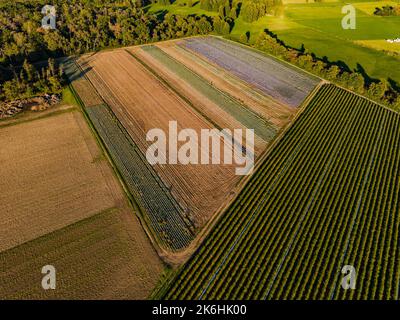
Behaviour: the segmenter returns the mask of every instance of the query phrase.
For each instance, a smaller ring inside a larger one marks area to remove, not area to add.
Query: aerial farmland
[[[71,106],[67,106],[60,110],[49,113],[42,117],[0,124],[0,160],[2,164],[0,168],[1,179],[0,214],[1,218],[0,231],[0,297],[8,299],[87,299],[146,298],[155,284],[154,274],[162,273],[162,263],[132,212],[119,183],[80,112]],[[42,267],[54,263],[61,277],[58,291],[44,291],[40,285]],[[119,276],[110,278],[110,271],[117,266]],[[85,278],[79,273],[85,269]],[[15,278],[16,271],[22,274]]]
[[[135,316],[143,311],[153,318],[227,316],[249,316],[279,299],[279,312],[296,308],[282,308],[281,300],[400,300],[400,38],[400,0],[354,0],[351,4],[341,0],[120,0],[92,1],[0,0],[0,304],[4,300],[154,300],[147,303],[106,305],[115,317],[126,305]],[[105,310],[97,303],[94,309]]]
[[[397,149],[390,146],[398,143],[398,115],[392,111],[260,52],[216,37],[199,37],[95,53],[68,61],[72,85],[85,102],[85,110],[108,149],[141,213],[141,218],[159,254],[168,262],[177,265],[187,262],[170,276],[170,280],[154,293],[155,297],[169,299],[391,299],[398,295],[399,271],[399,253],[396,242],[398,235],[398,208],[399,176],[396,167],[399,159]],[[152,127],[166,128],[170,119],[178,119],[180,124],[199,130],[203,128],[253,128],[255,133],[254,152],[257,160],[255,173],[245,178],[235,175],[232,166],[148,166],[144,154],[148,144],[144,133]],[[361,288],[357,293],[340,290],[340,268],[343,264],[356,266]],[[124,148],[134,150],[135,157],[115,148],[117,136],[119,141],[126,140]],[[385,273],[385,281],[376,282],[372,274]],[[130,172],[139,165],[143,168],[138,176]],[[151,203],[152,196],[161,200]],[[83,81],[87,87],[81,93]],[[131,160],[136,164],[128,169]]]
[[[265,90],[257,80],[251,84],[246,77],[239,77],[224,67],[213,63],[209,58],[187,48],[187,42],[172,42],[121,49],[86,55],[66,63],[68,76],[88,115],[101,138],[108,147],[117,166],[142,214],[142,219],[148,227],[149,234],[166,254],[194,248],[191,244],[194,239],[203,236],[200,232],[233,198],[240,188],[243,178],[235,174],[233,165],[161,165],[149,166],[144,157],[150,142],[146,141],[146,132],[154,127],[168,130],[169,121],[176,120],[181,128],[192,128],[198,132],[203,129],[221,129],[252,128],[255,134],[254,153],[257,162],[276,136],[294,116],[306,95],[316,87],[320,80],[307,74],[296,71],[267,57],[257,56],[262,59],[254,66],[259,75],[264,67],[289,73],[287,79],[276,85],[289,88],[286,96],[294,97],[292,101],[271,94],[272,90]],[[296,81],[295,76],[303,78],[304,87],[291,89],[290,81]],[[117,134],[110,131],[119,131],[118,144],[124,139],[127,150],[115,150]],[[144,168],[139,173],[132,173],[132,161]],[[213,38],[199,38],[199,42],[214,42]],[[155,196],[162,198],[155,202],[150,199]],[[134,152],[135,156],[129,155],[129,161],[126,152]],[[103,102],[95,106],[100,98]],[[235,63],[236,56],[231,58]]]
[[[399,115],[351,93],[331,85],[324,85],[294,124],[268,155],[265,161],[230,207],[214,231],[177,277],[176,281],[165,295],[167,299],[388,299],[397,299],[400,275],[398,239],[399,235],[399,170],[399,149],[390,147],[399,143]],[[341,265],[353,265],[358,271],[360,290],[344,291],[339,282]],[[339,103],[337,108],[332,108],[334,103]],[[383,275],[378,281],[377,274]]]

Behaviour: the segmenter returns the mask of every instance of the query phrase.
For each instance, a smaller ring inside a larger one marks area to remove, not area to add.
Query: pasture
[[[400,17],[380,17],[372,15],[375,7],[385,5],[387,1],[371,2],[356,2],[352,3],[356,9],[356,30],[344,30],[341,25],[341,21],[344,15],[340,12],[345,3],[341,2],[334,2],[287,4],[273,16],[266,16],[251,24],[243,22],[240,18],[235,21],[235,25],[232,31],[232,36],[236,38],[248,31],[254,39],[261,32],[266,29],[272,32],[287,45],[299,49],[303,46],[320,58],[326,57],[329,61],[345,64],[351,70],[363,70],[372,78],[390,78],[400,83],[399,59],[384,53],[378,45],[364,46],[358,41],[382,41],[400,37]],[[391,48],[383,50],[396,52],[396,44],[388,44]]]

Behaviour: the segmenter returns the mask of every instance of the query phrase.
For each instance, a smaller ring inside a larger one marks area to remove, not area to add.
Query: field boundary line
[[[231,81],[237,82],[239,86],[243,86],[246,89],[255,93],[256,97],[254,99],[260,100],[265,100],[267,99],[280,106],[287,107],[293,109],[298,109],[298,107],[296,108],[289,107],[289,106],[273,97],[263,92],[255,86],[250,85],[240,78],[219,66],[208,61],[207,58],[203,57],[195,51],[192,51],[183,46],[176,44],[175,48],[180,49],[184,52],[185,55],[191,55],[199,60],[198,64],[205,67],[204,64],[207,64],[214,68],[216,71],[220,71],[223,73],[228,74],[231,79],[227,80],[225,79],[228,83],[232,83]],[[165,47],[158,46],[162,49]],[[253,110],[253,112],[259,113],[258,112]],[[263,114],[259,116],[264,117]],[[217,75],[214,71],[213,74]],[[179,40],[175,41],[178,42]]]
[[[73,222],[62,227],[51,231],[47,233],[30,240],[21,243],[13,247],[11,247],[2,251],[0,251],[0,256],[5,253],[21,247],[26,245],[32,242],[39,241],[47,237],[50,237],[59,232],[65,229],[71,228],[76,225],[80,224],[92,219],[96,219],[98,216],[103,215],[109,214],[116,211],[121,211],[121,208],[115,207],[110,207],[108,208],[95,213],[92,215],[77,221]]]
[[[178,268],[175,274],[171,275],[171,277],[176,278],[179,274],[180,270],[182,270],[189,259],[197,252],[205,240],[210,234],[217,223],[221,220],[240,193],[247,183],[250,178],[262,165],[265,160],[272,151],[275,146],[279,143],[296,121],[307,108],[310,102],[320,90],[320,89],[328,83],[320,82],[303,102],[295,116],[277,135],[266,149],[264,150],[256,164],[252,175],[244,177],[233,191],[235,192],[229,200],[224,203],[216,213],[206,224],[201,230],[188,248],[192,247],[189,253],[189,256],[185,258],[186,262]]]
[[[41,114],[43,111],[38,112],[36,117],[31,117],[33,118],[28,117],[32,114],[24,113],[26,112],[21,113],[19,118],[5,118],[1,120],[0,121],[0,129],[10,127],[17,125],[31,122],[37,120],[45,119],[54,116],[61,115],[67,113],[71,113],[75,111],[79,111],[79,108],[78,108],[74,106],[64,107],[64,109],[61,105],[58,109],[50,111],[51,112]],[[50,110],[52,109],[47,109]]]

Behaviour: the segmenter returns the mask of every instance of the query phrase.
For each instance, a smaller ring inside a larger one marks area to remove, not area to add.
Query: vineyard
[[[400,149],[400,115],[333,85],[324,85],[274,147],[196,253],[179,272],[165,294],[165,299],[399,299],[400,249],[398,245],[400,222]],[[354,266],[357,275],[356,290],[344,290],[341,285],[343,275],[341,271],[344,265]]]

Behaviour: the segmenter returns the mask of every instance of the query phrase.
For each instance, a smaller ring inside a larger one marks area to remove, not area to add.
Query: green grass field
[[[274,33],[289,46],[299,49],[303,46],[320,58],[327,57],[329,61],[338,62],[347,65],[350,70],[363,68],[370,78],[392,79],[400,84],[400,77],[399,58],[388,55],[383,51],[399,52],[397,44],[386,43],[386,39],[400,37],[400,17],[380,17],[372,15],[375,7],[386,5],[395,5],[399,1],[352,1],[356,11],[356,30],[344,30],[341,26],[341,21],[344,16],[341,12],[344,2],[303,3],[306,1],[295,1],[298,3],[290,3],[277,10],[274,16],[266,16],[253,23],[244,22],[241,18],[236,19],[231,36],[238,39],[242,35],[249,31],[251,35],[251,40],[255,39],[257,35],[267,29]],[[215,12],[208,12],[200,9],[198,4],[191,8],[183,7],[178,4],[184,0],[178,0],[176,4],[168,6],[152,5],[149,12],[156,12],[162,10],[166,10],[172,13],[187,14],[196,13],[200,14],[215,15]],[[368,41],[373,45],[369,45],[364,41]],[[379,45],[375,45],[378,40]]]
[[[299,48],[303,45],[311,52],[315,53],[320,58],[327,57],[329,61],[341,62],[345,64],[352,70],[362,67],[371,78],[390,78],[400,83],[400,76],[399,59],[385,54],[382,50],[396,52],[396,44],[388,44],[385,39],[400,37],[400,17],[378,17],[372,15],[374,8],[389,3],[387,1],[355,3],[356,11],[356,30],[344,30],[341,26],[342,15],[341,10],[343,3],[326,3],[292,4],[285,6],[284,10],[276,16],[270,16],[262,18],[249,28],[246,24],[239,22],[233,30],[232,34],[237,37],[249,30],[254,38],[265,29],[270,30],[288,45],[295,48]],[[358,41],[381,41],[381,46],[366,46]]]
[[[79,106],[79,105],[69,87],[65,87],[62,92],[62,104],[74,106]]]
[[[178,0],[173,3],[174,4],[168,5],[157,4],[152,4],[146,7],[146,9],[149,13],[153,13],[155,14],[160,13],[164,11],[168,11],[168,12],[173,14],[188,15],[198,15],[215,16],[219,13],[215,12],[212,12],[204,10],[200,8],[200,4],[198,3],[191,7],[184,5],[187,1],[183,0]]]

